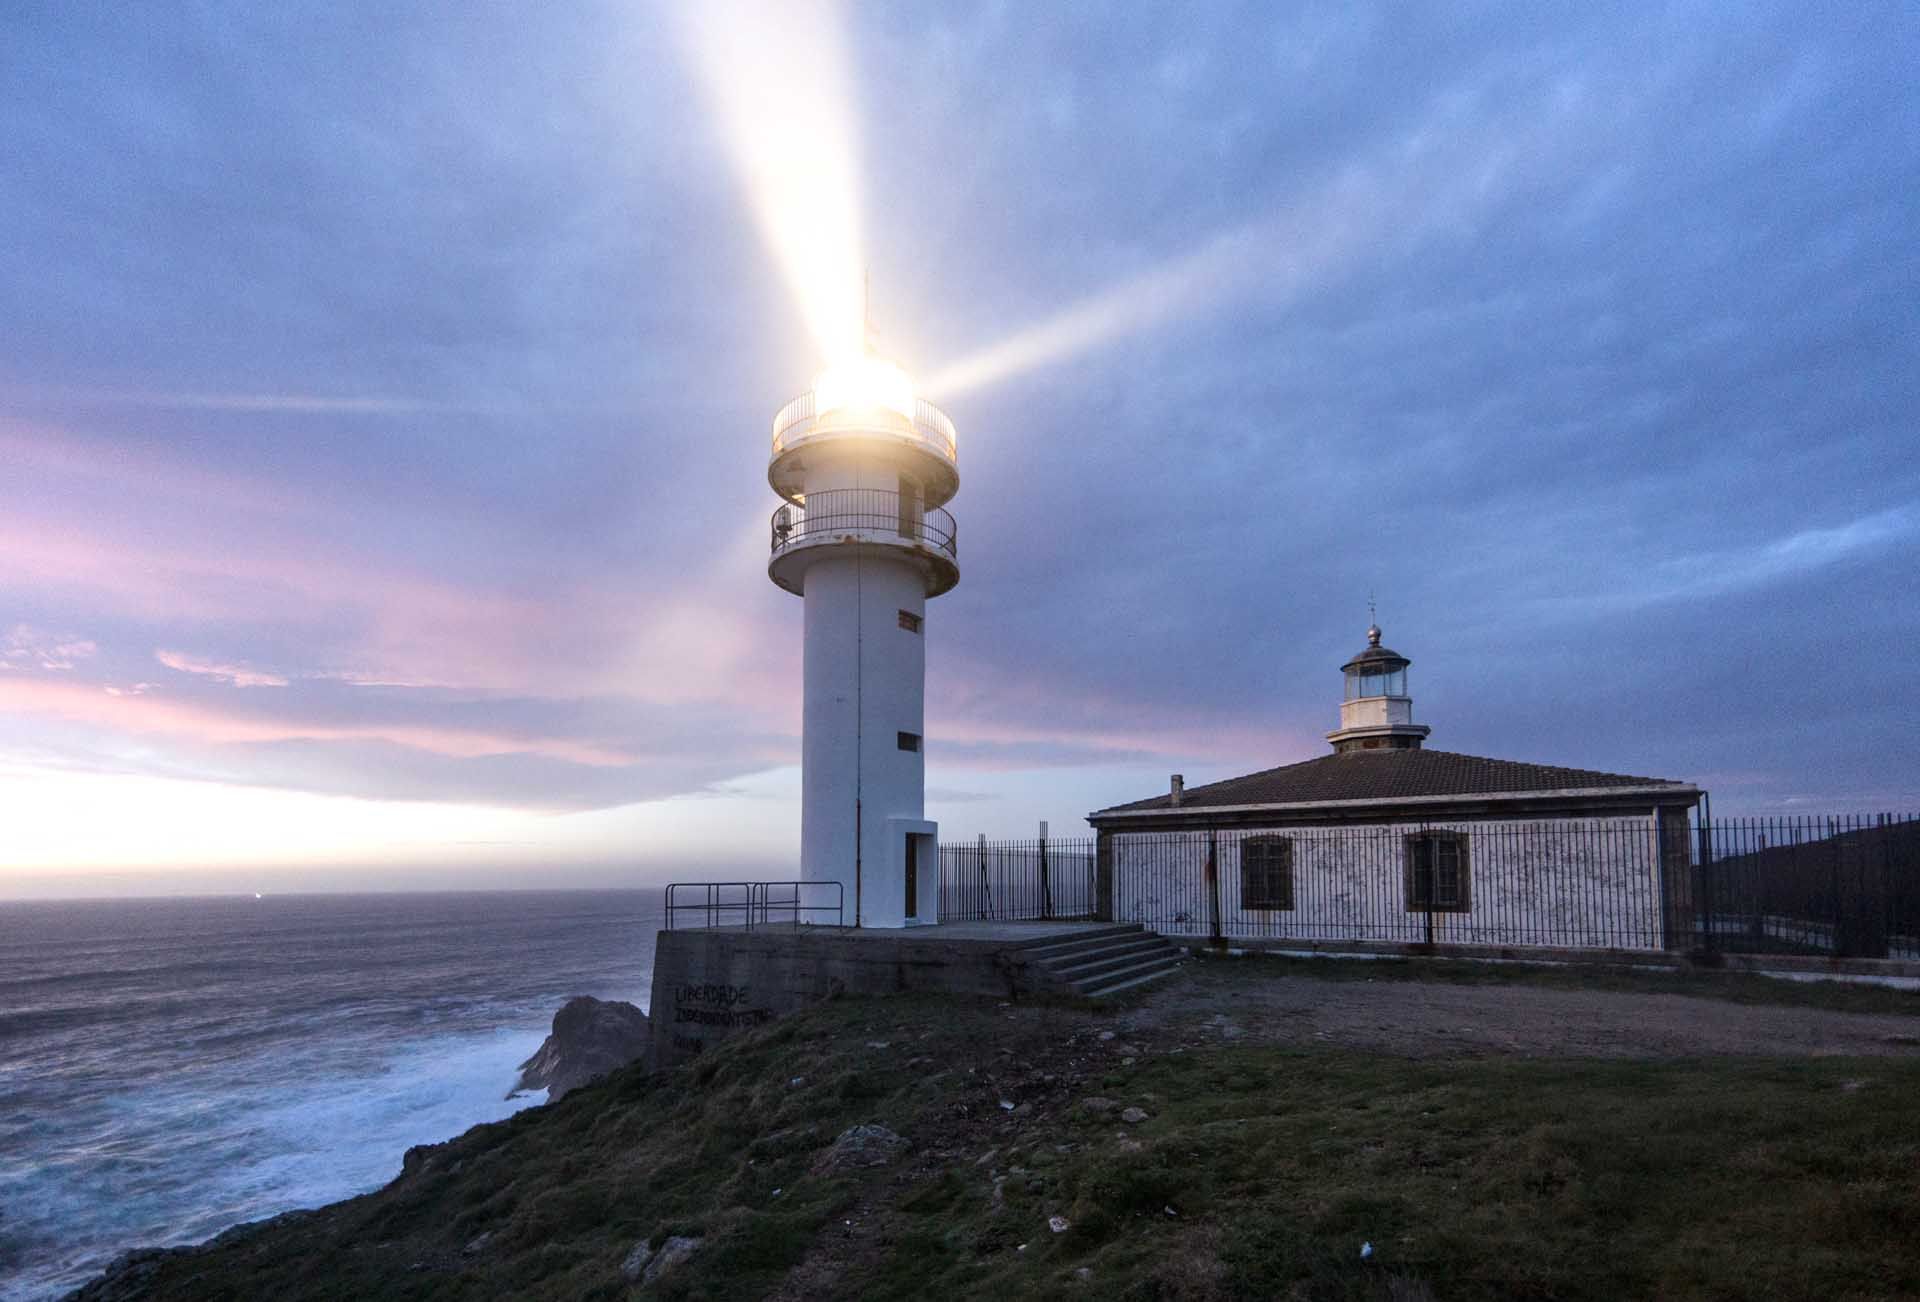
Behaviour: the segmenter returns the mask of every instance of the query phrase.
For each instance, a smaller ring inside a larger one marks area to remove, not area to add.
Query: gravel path
[[[1671,994],[1575,990],[1502,984],[1467,985],[1395,979],[1333,980],[1278,974],[1271,980],[1250,979],[1245,973],[1211,973],[1192,963],[1124,1016],[1127,1029],[1306,1044],[1333,1044],[1420,1056],[1467,1053],[1509,1053],[1530,1056],[1653,1057],[1704,1055],[1819,1056],[1849,1054],[1920,1054],[1920,1017],[1748,1004]]]

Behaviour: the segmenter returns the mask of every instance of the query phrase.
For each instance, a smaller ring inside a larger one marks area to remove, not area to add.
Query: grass
[[[1635,1061],[1442,1060],[1237,1043],[1211,1046],[1099,1033],[1119,1024],[1113,1013],[919,996],[831,1002],[735,1040],[674,1074],[628,1073],[430,1150],[387,1189],[162,1265],[150,1298],[751,1298],[796,1282],[796,1295],[875,1298],[1558,1298],[1873,1298],[1920,1294],[1920,1134],[1911,1122],[1920,1062],[1910,1058]],[[846,1126],[874,1120],[912,1138],[915,1149],[895,1166],[836,1177],[812,1172],[817,1155]],[[635,1243],[697,1233],[701,1250],[650,1290],[627,1285],[618,1268]],[[1136,1125],[1084,1105],[1091,1095],[1150,1114]]]
[[[1392,980],[1459,985],[1512,985],[1550,988],[1669,994],[1747,1004],[1767,1004],[1848,1012],[1920,1015],[1920,990],[1833,980],[1793,980],[1751,973],[1695,968],[1678,971],[1666,968],[1539,964],[1446,959],[1303,957],[1273,954],[1252,954],[1208,960],[1208,972],[1253,981],[1297,977],[1331,981]]]

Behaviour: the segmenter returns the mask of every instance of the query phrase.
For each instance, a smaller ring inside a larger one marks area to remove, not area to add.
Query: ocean
[[[0,1302],[39,1302],[77,1287],[128,1247],[197,1242],[238,1223],[371,1191],[397,1175],[405,1148],[450,1137],[545,1099],[504,1097],[566,997],[580,993],[647,1004],[661,897],[659,891],[187,898],[121,901],[0,903]]]

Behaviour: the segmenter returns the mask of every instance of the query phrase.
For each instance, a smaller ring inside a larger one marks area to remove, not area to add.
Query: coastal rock
[[[200,1244],[169,1247],[146,1247],[129,1250],[112,1260],[101,1274],[66,1296],[63,1302],[137,1302],[148,1297],[152,1279],[167,1262],[180,1258],[194,1257],[251,1238],[265,1231],[289,1226],[319,1215],[317,1211],[301,1209],[233,1226]]]
[[[646,1240],[641,1240],[632,1249],[622,1263],[621,1270],[622,1277],[629,1283],[638,1283],[642,1282],[645,1271],[655,1252]]]
[[[165,1262],[176,1257],[193,1255],[196,1249],[188,1247],[172,1248],[145,1248],[128,1251],[113,1260],[101,1275],[66,1296],[65,1302],[131,1302],[145,1296],[153,1277]]]
[[[647,1015],[631,1003],[577,996],[568,1000],[554,1017],[551,1034],[534,1055],[521,1065],[521,1076],[509,1097],[527,1090],[546,1088],[550,1102],[597,1078],[643,1058],[651,1041]]]
[[[401,1174],[403,1178],[420,1174],[431,1168],[436,1162],[439,1156],[448,1145],[444,1141],[439,1143],[415,1145],[405,1150],[402,1157]]]
[[[700,1237],[673,1236],[666,1240],[645,1267],[641,1282],[645,1284],[653,1284],[662,1275],[690,1258],[703,1242]]]
[[[812,1167],[815,1173],[829,1174],[851,1169],[869,1168],[887,1165],[910,1147],[908,1140],[882,1125],[869,1123],[855,1125],[842,1132],[830,1147],[815,1160]]]

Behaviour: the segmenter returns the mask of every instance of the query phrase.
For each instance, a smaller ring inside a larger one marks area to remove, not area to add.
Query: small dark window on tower
[[[1286,838],[1264,837],[1242,841],[1241,847],[1241,906],[1245,909],[1293,910],[1292,841]]]
[[[905,610],[898,610],[898,622],[901,629],[911,632],[918,633],[922,631],[923,617]]]
[[[898,748],[903,751],[918,752],[921,748],[921,735],[902,731],[897,733],[898,743]]]
[[[1470,869],[1467,836],[1457,832],[1438,831],[1411,835],[1406,838],[1406,906],[1409,911],[1466,912],[1470,911]]]

